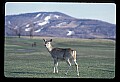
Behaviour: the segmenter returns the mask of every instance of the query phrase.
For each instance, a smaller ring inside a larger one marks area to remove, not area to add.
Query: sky
[[[42,12],[61,12],[70,16],[81,19],[95,19],[104,21],[109,23],[116,24],[116,4],[112,3],[76,3],[70,2],[72,3],[66,2],[6,2],[5,5],[5,16],[8,15],[12,15],[24,13]]]

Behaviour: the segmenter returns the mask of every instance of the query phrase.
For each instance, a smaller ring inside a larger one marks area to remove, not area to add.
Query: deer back
[[[52,57],[54,58],[61,59],[72,58],[73,52],[73,51],[75,51],[70,48],[62,49],[64,48],[53,48],[51,52]]]

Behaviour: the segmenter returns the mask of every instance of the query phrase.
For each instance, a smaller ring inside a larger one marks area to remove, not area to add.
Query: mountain
[[[36,12],[34,13],[29,13],[14,15],[9,15],[5,16],[5,36],[9,36],[22,35],[27,36],[31,35],[38,36],[45,36],[62,37],[81,38],[101,38],[112,39],[116,39],[116,25],[105,22],[100,20],[86,19],[80,19],[72,17],[63,13],[57,12]]]

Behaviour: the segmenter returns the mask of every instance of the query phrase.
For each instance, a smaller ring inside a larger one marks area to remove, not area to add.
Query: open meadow
[[[15,37],[5,37],[4,52],[4,75],[5,77],[26,78],[114,78],[115,76],[115,42],[114,40],[98,39],[85,39],[69,38],[65,38],[47,37],[34,37],[31,39],[28,37],[22,36],[21,38]],[[68,67],[67,63],[62,61],[59,62],[59,67],[58,65],[59,73],[57,74],[53,74],[53,66],[54,66],[52,57],[51,56],[48,52],[44,45],[43,38],[48,39],[53,39],[53,41],[52,45],[55,47],[65,48],[69,48],[69,47],[76,50],[77,52],[77,63],[79,64],[79,68],[80,76],[77,76],[76,74],[76,70],[74,64],[68,73],[68,75],[65,75],[65,72]],[[36,46],[32,47],[32,43],[35,42],[36,42]]]

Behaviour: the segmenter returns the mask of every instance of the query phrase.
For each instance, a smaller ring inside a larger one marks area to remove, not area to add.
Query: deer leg
[[[54,69],[53,73],[58,73],[58,61],[56,60],[54,60]]]
[[[74,61],[76,67],[77,75],[78,76],[79,76],[78,65],[75,59]]]
[[[66,61],[69,66],[65,74],[67,75],[68,72],[71,66],[71,63],[69,59]]]
[[[58,61],[55,66],[56,68],[56,73],[58,73]]]
[[[55,73],[55,69],[56,69],[54,64],[54,69],[53,73]]]

